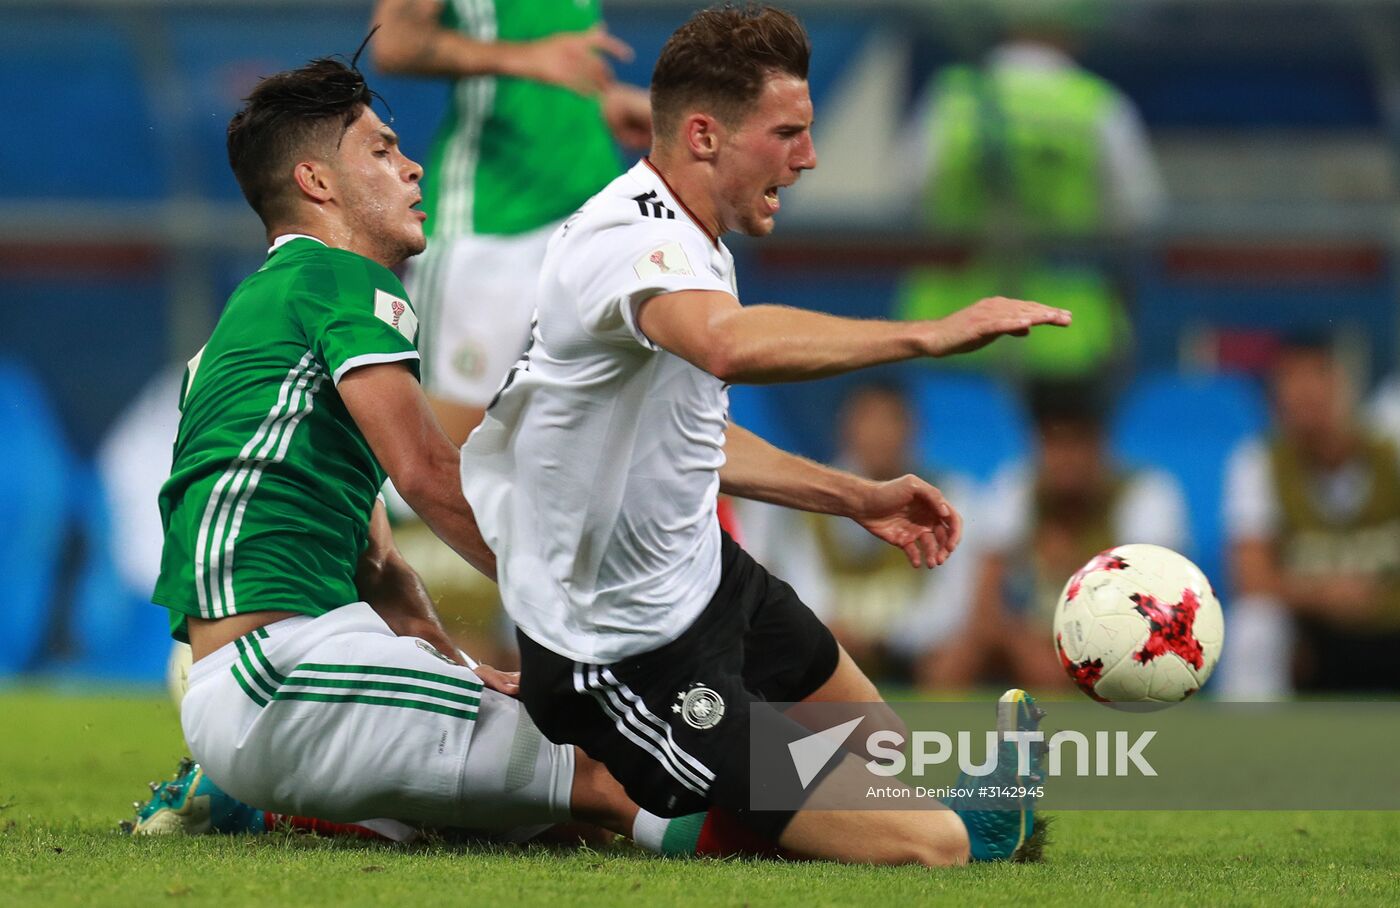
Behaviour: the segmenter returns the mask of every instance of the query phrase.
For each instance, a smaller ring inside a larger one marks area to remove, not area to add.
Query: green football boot
[[[996,770],[983,778],[960,774],[956,787],[974,794],[949,800],[947,804],[963,820],[969,836],[972,861],[1039,861],[1044,846],[1046,822],[1034,818],[1035,789],[1044,783],[1040,768],[1044,746],[1032,743],[1027,774],[1019,773],[1017,745],[1012,741],[1003,741],[999,746]],[[1036,731],[1045,713],[1024,690],[1012,689],[1002,695],[997,706],[997,732]]]
[[[182,758],[172,779],[165,783],[150,782],[152,794],[147,803],[132,802],[137,814],[135,820],[121,821],[121,832],[134,835],[165,835],[174,834],[197,835],[209,833],[240,833],[259,834],[267,832],[265,813],[240,802],[224,792],[207,777],[200,765],[188,758]]]

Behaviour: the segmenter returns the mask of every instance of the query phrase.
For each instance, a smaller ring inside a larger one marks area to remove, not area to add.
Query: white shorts
[[[405,285],[419,316],[421,367],[424,387],[430,395],[468,406],[485,407],[490,403],[505,376],[528,345],[539,273],[550,237],[559,224],[553,223],[526,233],[507,236],[448,236],[431,238],[426,251],[408,263]]]
[[[367,604],[357,602],[316,618],[293,617],[262,628],[197,661],[190,669],[188,691],[181,705],[182,726],[192,754],[213,781],[238,800],[274,812],[346,822],[381,816],[417,825],[472,829],[516,840],[568,819],[575,763],[573,749],[545,741],[518,701],[484,687],[475,673],[438,655],[424,640],[396,636]]]

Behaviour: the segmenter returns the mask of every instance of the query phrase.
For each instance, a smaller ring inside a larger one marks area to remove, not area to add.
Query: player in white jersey
[[[424,249],[418,182],[422,173],[370,106],[374,96],[357,70],[336,59],[324,59],[262,80],[228,126],[230,166],[272,243],[267,264],[237,288],[209,340],[187,369],[172,475],[162,491],[163,562],[154,598],[172,612],[172,633],[189,641],[194,661],[180,715],[187,744],[209,778],[242,806],[339,822],[378,816],[410,823],[502,831],[579,819],[661,845],[673,825],[637,809],[603,767],[569,746],[546,743],[518,703],[513,679],[468,661],[451,645],[422,583],[397,550],[377,491],[387,475],[445,543],[490,577],[495,556],[484,544],[459,487],[459,453],[433,417],[417,380],[413,309],[389,268]],[[199,802],[207,796],[192,779],[183,791]]]
[[[814,700],[877,703],[878,692],[791,589],[751,560],[716,524],[718,492],[854,518],[878,537],[903,549],[914,567],[941,565],[957,545],[961,519],[936,489],[914,476],[874,483],[783,453],[727,421],[727,384],[816,378],[883,362],[964,352],[1042,324],[1068,325],[1069,312],[1022,301],[991,298],[935,323],[853,321],[776,306],[739,306],[732,257],[719,238],[730,229],[761,237],[771,231],[780,191],[816,164],[806,75],[810,48],[800,24],[790,14],[760,6],[700,12],[667,41],[652,79],[654,139],[652,154],[589,201],[552,238],[542,274],[533,340],[462,452],[463,490],[496,557],[504,603],[521,630],[522,700],[551,741],[573,743],[603,762],[643,808],[667,817],[713,804],[734,811],[750,828],[799,855],[853,861],[940,864],[1010,856],[1029,836],[1029,808],[999,819],[941,810],[896,812],[750,811],[749,718],[754,715],[794,741],[808,730],[754,703]],[[855,765],[837,760],[830,778],[848,778]]]

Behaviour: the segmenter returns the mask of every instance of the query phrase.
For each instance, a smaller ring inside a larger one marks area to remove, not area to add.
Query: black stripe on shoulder
[[[657,198],[657,192],[653,190],[633,197],[633,201],[637,203],[641,216],[663,219],[676,219],[676,212]]]

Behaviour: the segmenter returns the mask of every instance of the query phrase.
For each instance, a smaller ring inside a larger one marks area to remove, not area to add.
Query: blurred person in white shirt
[[[1235,699],[1270,699],[1287,696],[1295,686],[1317,690],[1396,690],[1400,683],[1392,652],[1400,643],[1400,474],[1395,442],[1367,426],[1358,417],[1355,388],[1325,337],[1286,338],[1270,374],[1275,427],[1269,437],[1244,441],[1235,451],[1228,466],[1224,512],[1238,597],[1232,606],[1224,659],[1223,695]]]

